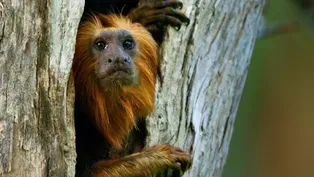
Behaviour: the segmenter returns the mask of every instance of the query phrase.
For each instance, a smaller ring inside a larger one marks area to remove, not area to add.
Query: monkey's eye
[[[101,51],[102,50],[107,49],[108,48],[108,44],[103,41],[99,41],[94,44],[96,49]]]
[[[124,41],[123,42],[123,48],[127,50],[130,50],[134,48],[135,44],[135,43],[132,39],[128,39]]]

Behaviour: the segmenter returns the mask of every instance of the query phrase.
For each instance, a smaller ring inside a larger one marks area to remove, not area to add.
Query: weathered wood
[[[0,1],[0,175],[8,177],[57,176],[74,176],[75,154],[75,138],[73,120],[73,89],[72,83],[68,83],[69,75],[74,48],[76,30],[83,8],[83,0],[20,1],[8,0],[4,2]],[[220,177],[227,154],[232,131],[232,127],[241,95],[262,12],[263,0],[185,0],[183,10],[191,19],[191,23],[188,27],[184,27],[178,32],[174,32],[172,28],[169,33],[170,37],[163,45],[162,77],[163,85],[158,87],[158,92],[156,96],[156,110],[149,122],[149,133],[148,144],[163,143],[169,143],[182,147],[193,154],[193,167],[186,176]]]
[[[169,36],[162,48],[163,59],[162,64],[162,86],[159,85],[156,97],[156,111],[151,117],[148,125],[150,136],[147,144],[166,143],[182,147],[193,155],[193,168],[184,176],[197,177],[220,177],[226,160],[235,117],[246,77],[250,60],[260,23],[264,1],[260,0],[184,0],[184,11],[192,20],[188,27],[182,27],[179,33],[170,28]]]
[[[22,0],[0,0],[0,116],[0,176],[13,177],[29,177],[44,176],[55,177],[74,176],[75,168],[75,137],[73,117],[73,91],[67,93],[68,81],[74,50],[75,39],[77,27],[83,10],[84,0],[38,0],[34,1]]]

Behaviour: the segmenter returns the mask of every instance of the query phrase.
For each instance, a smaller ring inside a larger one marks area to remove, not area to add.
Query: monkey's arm
[[[140,23],[149,31],[154,35],[154,33],[157,33],[164,30],[167,25],[170,25],[178,30],[181,28],[181,23],[189,24],[190,21],[188,17],[187,17],[182,13],[177,10],[178,8],[181,9],[183,5],[182,2],[175,0],[163,0],[152,3],[140,5],[129,13],[128,16],[133,22],[137,22]]]
[[[161,170],[169,168],[183,172],[189,168],[191,164],[191,156],[179,148],[170,146],[168,145],[160,144],[149,148],[139,153],[135,153],[116,160],[106,160],[100,161],[94,164],[89,171],[85,176],[88,177],[150,177]]]

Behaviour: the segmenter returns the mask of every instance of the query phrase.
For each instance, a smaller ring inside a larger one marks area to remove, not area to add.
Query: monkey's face
[[[133,85],[137,83],[137,78],[138,73],[133,61],[137,52],[137,47],[136,42],[132,35],[129,31],[122,29],[105,29],[97,34],[92,43],[91,47],[91,51],[93,56],[96,60],[95,71],[96,76],[98,79],[100,84],[104,89],[108,89],[115,85],[118,86]]]

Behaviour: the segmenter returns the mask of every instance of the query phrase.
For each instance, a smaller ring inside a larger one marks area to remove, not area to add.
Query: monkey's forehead
[[[119,28],[105,28],[100,30],[95,34],[95,38],[110,37],[133,37],[133,35],[131,31],[127,29]]]

